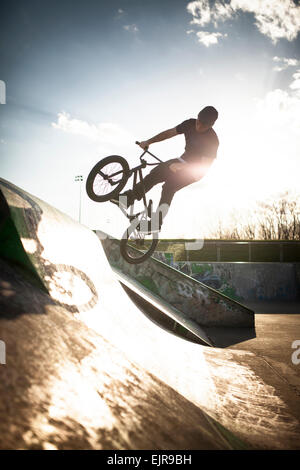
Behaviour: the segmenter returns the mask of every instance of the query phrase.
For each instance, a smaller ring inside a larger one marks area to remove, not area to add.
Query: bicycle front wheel
[[[113,155],[105,158],[95,165],[89,174],[86,183],[86,190],[89,198],[96,202],[105,202],[117,196],[125,186],[129,177],[129,167],[127,161],[122,156]]]
[[[125,232],[120,243],[120,251],[122,256],[128,263],[133,264],[138,264],[143,262],[151,256],[154,252],[158,243],[158,232],[153,232],[145,230],[142,231],[142,227],[141,226],[142,222],[135,219]],[[151,225],[150,221],[143,220],[145,228],[145,223]]]

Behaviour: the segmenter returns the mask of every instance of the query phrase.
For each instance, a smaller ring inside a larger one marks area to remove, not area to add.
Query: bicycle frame
[[[142,214],[147,214],[151,218],[152,200],[149,201],[149,204],[147,204],[145,189],[143,183],[144,180],[142,170],[148,166],[156,166],[163,161],[150,152],[147,147],[139,157],[141,164],[135,167],[130,170],[128,180],[133,174],[133,180],[132,189],[134,189],[138,182],[142,183],[143,190],[143,194],[142,199],[145,207],[144,211],[139,212],[135,214],[133,212],[133,206],[131,206],[129,215],[120,205],[120,207],[125,216],[131,221]],[[143,156],[147,153],[157,160],[157,163],[150,163],[143,159]],[[115,173],[109,177],[115,176],[121,172]],[[135,143],[139,146],[139,141]]]

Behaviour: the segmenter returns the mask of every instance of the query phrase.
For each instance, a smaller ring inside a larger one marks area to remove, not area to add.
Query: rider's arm
[[[149,139],[145,141],[140,142],[140,146],[144,148],[147,147],[153,143],[160,142],[167,139],[171,138],[177,135],[178,133],[176,127],[164,131]]]

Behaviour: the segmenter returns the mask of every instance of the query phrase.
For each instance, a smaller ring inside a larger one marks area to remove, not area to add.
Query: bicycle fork
[[[142,198],[145,209],[147,212],[148,217],[151,217],[152,213],[152,202],[150,199],[148,207],[147,204],[146,195],[144,183],[144,179],[142,173],[142,169],[140,168],[134,172],[134,175],[132,189],[134,192],[134,188],[138,185],[136,184],[140,183],[142,188]],[[130,215],[133,215],[133,205],[131,208]],[[138,181],[138,176],[139,178],[139,183]]]
[[[144,206],[144,210],[135,214],[134,215],[133,209],[133,205],[131,206],[129,214],[122,210],[129,220],[130,220],[132,229],[142,233],[159,232],[162,224],[163,217],[167,213],[168,209],[167,204],[163,204],[163,207],[159,207],[155,213],[153,210],[153,202],[150,198],[148,205],[147,206],[146,191],[145,193],[144,179],[142,174],[142,170],[143,169],[139,168],[134,171],[132,188],[133,192],[137,184],[141,183],[142,189],[142,198]]]

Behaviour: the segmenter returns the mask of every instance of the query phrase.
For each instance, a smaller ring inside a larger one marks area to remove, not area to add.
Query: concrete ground
[[[283,314],[277,313],[272,315],[273,314],[255,314],[255,323],[256,337],[230,347],[231,349],[248,350],[260,357],[263,357],[273,369],[287,384],[297,395],[300,399],[300,364],[294,364],[292,357],[296,350],[293,346],[294,341],[300,341],[300,314]],[[300,352],[298,356],[300,360]]]

